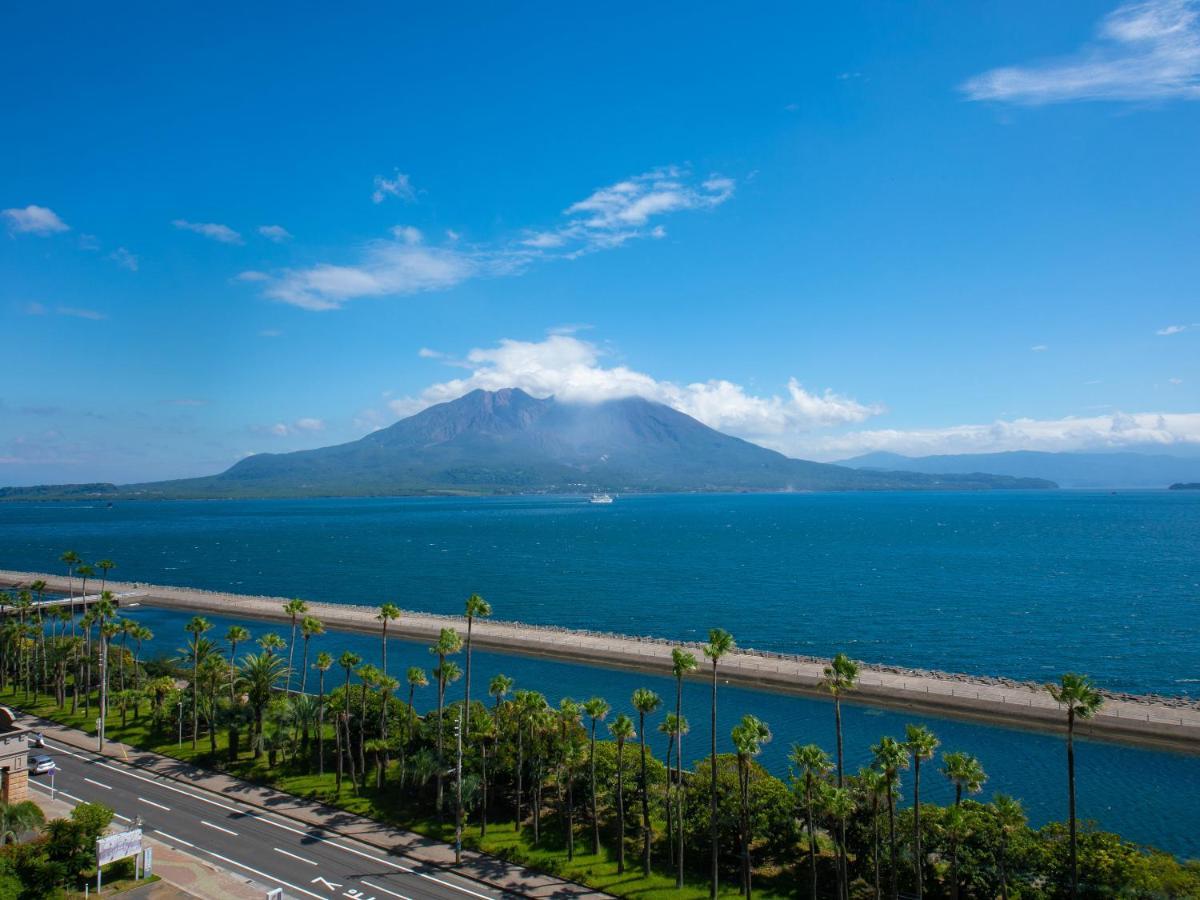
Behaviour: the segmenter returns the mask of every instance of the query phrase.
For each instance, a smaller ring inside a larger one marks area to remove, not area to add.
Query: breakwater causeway
[[[1007,679],[863,664],[857,690],[844,698],[847,702],[1042,731],[1065,731],[1065,715],[1041,685]],[[475,647],[498,652],[670,675],[670,648],[681,647],[695,651],[702,668],[689,679],[711,677],[698,644],[656,638],[565,629],[494,620],[477,620],[472,630]],[[1076,722],[1076,734],[1093,739],[1200,754],[1200,702],[1191,698],[1107,693],[1104,707],[1093,719]],[[291,624],[281,605],[289,598],[244,595],[177,587],[110,581],[107,589],[120,594],[122,606],[142,605]],[[717,674],[722,683],[810,697],[828,697],[820,685],[825,660],[742,648],[721,659]],[[334,603],[309,602],[310,610],[328,629],[378,634],[377,607]],[[455,627],[465,634],[465,618],[405,610],[399,622],[389,623],[388,636],[416,642],[432,642],[442,627]],[[0,571],[0,588],[25,587],[38,578],[46,581],[50,591],[65,593],[70,589],[66,577],[44,573]]]

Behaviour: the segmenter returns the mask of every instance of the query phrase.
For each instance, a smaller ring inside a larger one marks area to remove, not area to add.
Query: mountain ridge
[[[537,399],[517,387],[495,391],[474,390],[454,400],[435,405],[356,440],[323,448],[250,456],[213,476],[120,486],[97,497],[176,498],[371,496],[427,494],[478,494],[622,492],[771,491],[937,489],[1040,489],[1056,487],[1051,481],[981,474],[944,476],[924,473],[877,473],[792,458],[716,430],[668,406],[635,396],[588,404],[559,402],[553,397]]]

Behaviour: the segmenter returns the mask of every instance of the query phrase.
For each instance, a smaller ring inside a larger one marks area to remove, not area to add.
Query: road
[[[46,738],[46,750],[58,764],[53,783],[58,796],[72,802],[99,802],[113,809],[122,824],[141,816],[145,833],[170,846],[217,863],[222,868],[248,876],[261,883],[282,888],[288,897],[346,900],[494,900],[514,896],[402,856],[387,857],[374,848],[337,835],[194,788],[153,777],[113,759],[82,752]],[[49,774],[29,777],[34,789],[50,794]]]

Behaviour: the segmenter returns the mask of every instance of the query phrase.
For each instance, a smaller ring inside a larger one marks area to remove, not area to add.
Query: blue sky
[[[581,401],[634,392],[670,403],[717,427],[798,455],[829,460],[879,448],[911,453],[1147,446],[1200,449],[1200,101],[1200,5],[1179,0],[1143,4],[1079,3],[692,5],[463,5],[447,12],[364,4],[351,10],[290,5],[126,6],[35,4],[7,10],[0,46],[0,322],[8,352],[0,387],[0,484],[156,478],[217,472],[246,454],[340,443],[468,388],[513,385]]]

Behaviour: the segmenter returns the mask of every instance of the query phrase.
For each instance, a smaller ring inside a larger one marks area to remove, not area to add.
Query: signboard
[[[121,859],[136,855],[142,851],[142,829],[135,829],[102,837],[97,840],[97,853],[98,867]]]

